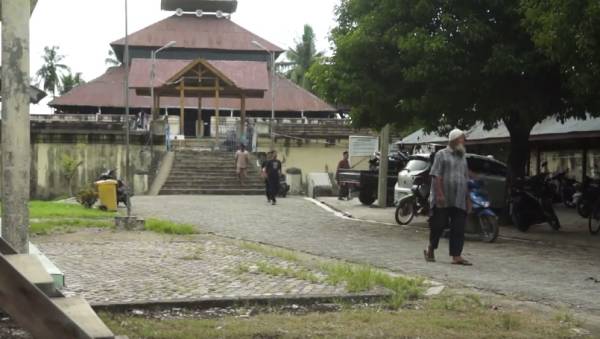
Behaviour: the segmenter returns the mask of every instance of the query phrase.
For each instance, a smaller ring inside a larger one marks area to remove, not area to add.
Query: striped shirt
[[[468,179],[469,175],[466,157],[455,152],[448,147],[436,153],[430,173],[431,177],[438,177],[442,179],[443,186],[442,187],[445,199],[445,206],[437,206],[435,180],[432,180],[430,196],[430,206],[440,208],[454,207],[467,211],[467,205],[466,200],[468,196]]]

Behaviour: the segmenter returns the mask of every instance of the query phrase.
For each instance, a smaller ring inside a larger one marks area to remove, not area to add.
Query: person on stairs
[[[235,155],[235,162],[236,170],[241,186],[244,186],[244,182],[247,177],[247,172],[249,165],[249,153],[246,149],[246,146],[242,143]]]

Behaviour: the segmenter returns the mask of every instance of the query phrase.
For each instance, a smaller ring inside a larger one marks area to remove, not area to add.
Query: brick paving
[[[38,237],[33,240],[40,248],[66,275],[66,287],[63,293],[82,295],[92,304],[100,305],[125,303],[183,301],[224,298],[282,296],[289,295],[343,295],[347,293],[343,286],[334,286],[324,283],[314,283],[293,278],[277,277],[261,273],[256,270],[256,263],[265,263],[276,266],[298,269],[297,264],[242,248],[237,242],[209,235],[179,236],[158,235],[147,232],[121,232],[84,230],[76,233]],[[322,278],[318,271],[313,273]]]
[[[267,243],[320,255],[361,263],[366,263],[412,275],[419,275],[452,283],[456,283],[526,299],[581,308],[600,313],[600,298],[591,297],[600,295],[600,284],[594,281],[600,280],[600,251],[597,247],[575,246],[561,243],[547,244],[542,242],[501,239],[492,245],[469,240],[465,246],[465,255],[475,263],[475,267],[454,267],[447,256],[447,242],[443,241],[437,254],[439,263],[425,264],[422,252],[427,242],[427,230],[423,229],[343,219],[302,198],[281,199],[278,206],[269,206],[262,197],[177,196],[169,197],[146,197],[140,196],[133,199],[134,212],[140,215],[164,218],[197,225],[201,230],[243,239]]]

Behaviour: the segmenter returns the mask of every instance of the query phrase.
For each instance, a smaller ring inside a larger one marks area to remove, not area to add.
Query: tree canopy
[[[60,94],[63,95],[67,93],[79,85],[85,83],[85,82],[82,77],[82,73],[81,72],[71,73],[70,70],[67,74],[61,75],[60,80]]]
[[[297,40],[295,47],[287,51],[286,56],[293,65],[292,69],[288,72],[287,77],[294,82],[306,89],[311,90],[311,85],[309,81],[305,76],[311,66],[315,63],[322,57],[322,53],[317,51],[315,43],[316,37],[313,28],[309,25],[304,25],[304,32],[300,40]]]
[[[44,63],[41,68],[37,71],[36,75],[39,81],[43,83],[43,89],[54,96],[60,87],[60,77],[65,74],[63,73],[69,70],[68,66],[62,63],[64,56],[59,53],[59,46],[53,46],[51,47],[45,47],[43,57]]]
[[[466,128],[479,121],[491,128],[501,122],[505,123],[511,135],[512,150],[509,159],[513,175],[524,175],[529,155],[529,135],[534,125],[549,116],[555,116],[559,119],[571,117],[585,117],[586,112],[595,113],[600,111],[596,101],[586,99],[587,86],[569,86],[575,79],[567,71],[574,61],[564,57],[553,57],[543,47],[544,37],[543,25],[531,18],[534,12],[548,10],[545,6],[536,6],[546,1],[510,0],[506,1],[492,0],[466,1],[439,0],[343,0],[337,10],[337,27],[332,30],[333,57],[312,69],[309,76],[315,83],[315,89],[331,101],[351,106],[353,120],[358,126],[380,127],[388,123],[411,123],[416,116],[430,130],[443,130],[454,126]]]

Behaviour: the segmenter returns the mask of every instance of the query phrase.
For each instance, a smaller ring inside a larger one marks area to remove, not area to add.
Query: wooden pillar
[[[218,77],[215,82],[215,126],[216,124],[215,129],[215,134],[217,149],[218,149],[219,142],[219,138],[220,112],[220,80]]]
[[[185,85],[182,80],[182,82],[180,85],[180,131],[180,135],[185,135],[184,129],[185,125]]]
[[[198,101],[197,121],[197,125],[196,132],[197,133],[196,137],[199,138],[203,136],[203,126],[204,126],[202,118],[202,96],[199,92]]]
[[[242,94],[241,97],[240,114],[240,118],[241,122],[240,123],[240,127],[241,135],[245,135],[246,129],[245,130],[246,118],[246,98],[245,94]]]
[[[390,138],[390,125],[388,124],[381,130],[380,137],[380,163],[379,167],[378,190],[378,204],[380,208],[387,208],[387,203],[388,163],[389,146]]]
[[[588,165],[589,167],[588,160],[588,145],[586,141],[585,143],[582,152],[582,157],[583,155],[582,162],[582,176],[581,181],[583,182],[586,177],[588,176]]]

